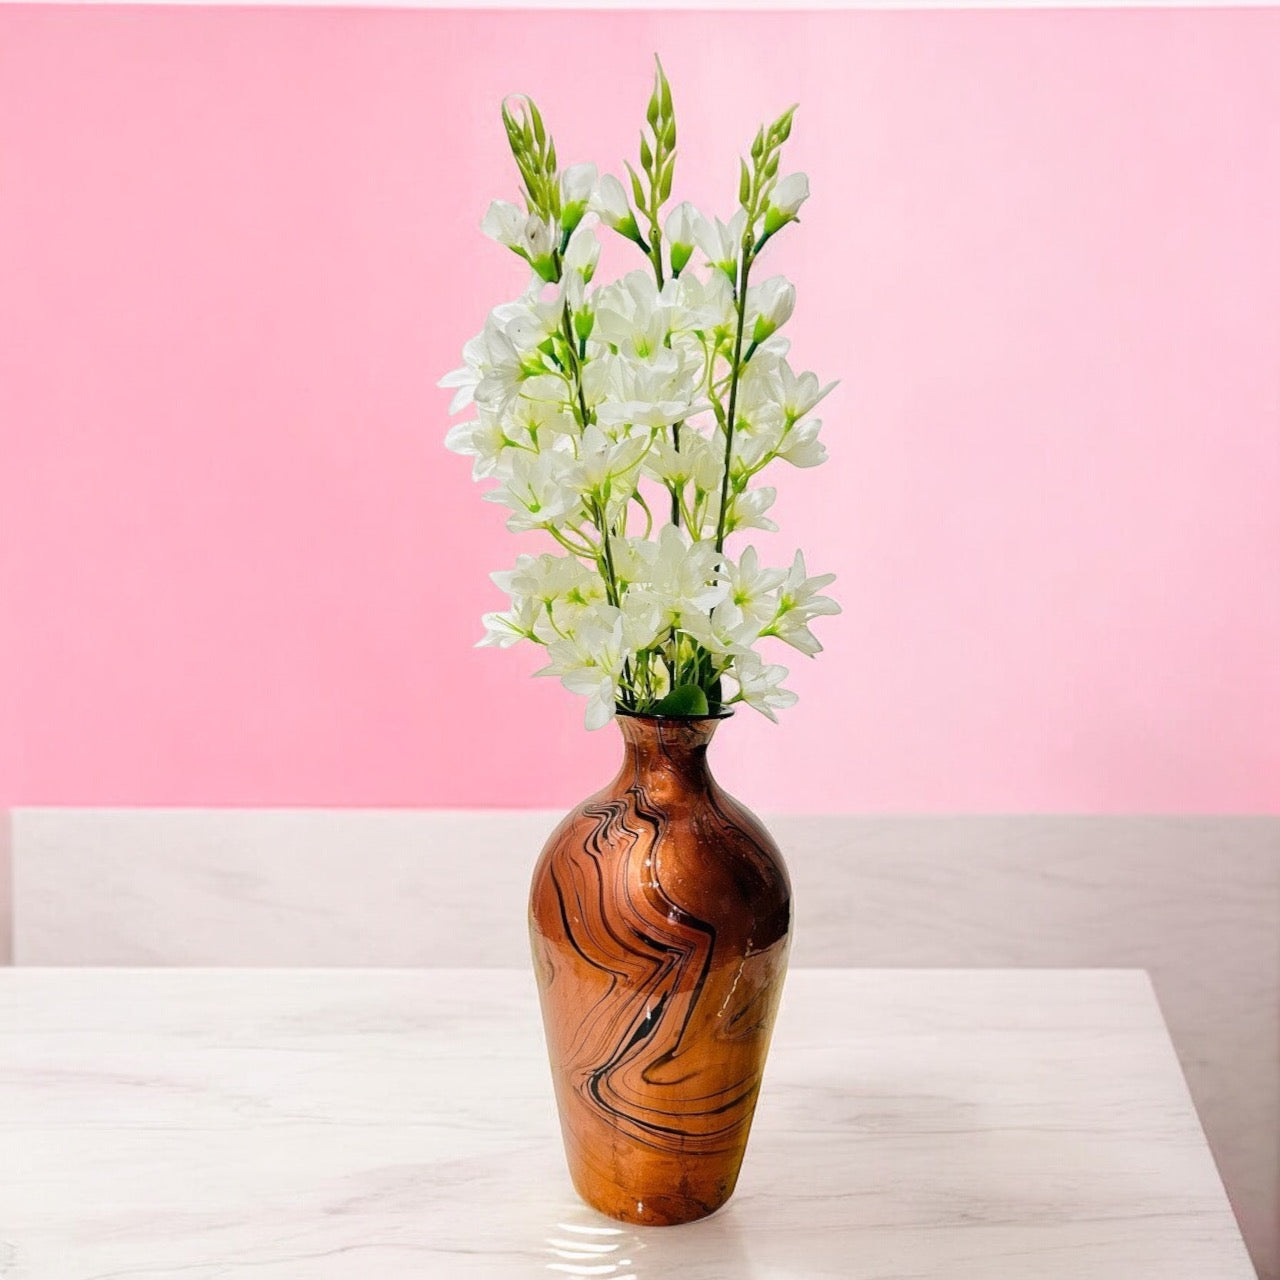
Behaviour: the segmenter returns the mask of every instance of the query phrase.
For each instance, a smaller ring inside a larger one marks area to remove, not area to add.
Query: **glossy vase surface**
[[[791,914],[790,886],[783,858],[759,820],[718,786],[707,769],[707,749],[720,718],[646,717],[619,713],[625,756],[618,777],[567,815],[550,837],[533,873],[529,930],[568,1165],[577,1191],[587,1203],[618,1220],[651,1225],[674,1225],[707,1216],[733,1193],[747,1141],[785,973]]]

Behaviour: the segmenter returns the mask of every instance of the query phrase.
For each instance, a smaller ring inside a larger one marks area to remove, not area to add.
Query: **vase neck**
[[[624,759],[619,781],[627,786],[638,785],[657,802],[704,792],[713,784],[707,761],[707,749],[719,723],[717,718],[669,718],[626,715],[617,718],[624,742]]]

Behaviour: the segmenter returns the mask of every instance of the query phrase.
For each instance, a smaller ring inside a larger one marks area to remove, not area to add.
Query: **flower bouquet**
[[[795,305],[795,287],[781,275],[756,280],[768,242],[794,222],[809,192],[804,173],[779,173],[794,107],[758,131],[740,169],[737,208],[726,223],[681,202],[668,210],[675,170],[677,131],[670,87],[659,63],[636,167],[626,165],[630,187],[586,162],[559,169],[555,143],[531,99],[503,106],[503,119],[522,187],[523,205],[495,200],[483,220],[483,230],[529,264],[531,281],[520,298],[496,306],[442,385],[456,389],[450,412],[472,408],[475,416],[449,430],[446,446],[474,459],[474,479],[494,482],[483,498],[509,508],[508,528],[542,533],[551,547],[491,576],[510,597],[510,608],[485,615],[483,645],[506,647],[523,640],[546,648],[548,664],[541,670],[587,698],[586,725],[601,728],[619,709],[651,715],[700,715],[741,701],[769,716],[795,702],[784,666],[761,657],[760,646],[771,638],[811,656],[822,648],[808,625],[815,616],[840,612],[836,602],[820,593],[834,575],[809,576],[799,550],[788,568],[766,566],[752,544],[734,553],[731,536],[778,527],[767,517],[777,491],[760,480],[774,463],[813,468],[827,458],[814,409],[833,386],[791,368],[783,329]],[[603,233],[631,241],[645,264],[606,284],[595,277]]]

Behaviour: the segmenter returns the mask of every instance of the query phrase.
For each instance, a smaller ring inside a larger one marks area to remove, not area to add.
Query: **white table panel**
[[[1246,1280],[1251,1270],[1145,975],[1134,971],[797,970],[791,975],[739,1193],[718,1216],[683,1228],[639,1229],[607,1221],[577,1202],[564,1171],[531,976],[512,970],[200,970],[22,969],[0,972],[0,1276],[12,1280],[368,1280],[591,1276],[614,1280],[888,1280],[894,1278],[1095,1280]]]

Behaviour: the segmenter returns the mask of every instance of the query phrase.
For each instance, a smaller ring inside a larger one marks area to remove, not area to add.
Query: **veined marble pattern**
[[[785,855],[794,885],[796,917],[791,967],[821,964],[861,966],[1129,966],[1149,969],[1219,1166],[1263,1280],[1280,1280],[1280,821],[1273,818],[1175,817],[877,817],[784,815],[765,818]],[[16,907],[14,950],[18,964],[390,965],[451,964],[527,966],[527,889],[534,859],[561,813],[506,811],[19,810],[13,815]]]
[[[588,1277],[616,1280],[864,1280],[935,1276],[955,1280],[1245,1280],[1252,1274],[1145,975],[1121,971],[796,971],[790,977],[738,1194],[717,1216],[680,1228],[629,1228],[585,1209],[572,1194],[561,1153],[531,974],[498,970],[289,971],[16,969],[0,972],[0,1276],[13,1280],[443,1280]]]

